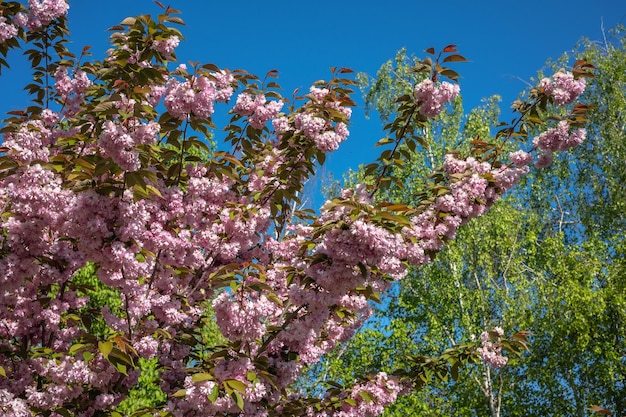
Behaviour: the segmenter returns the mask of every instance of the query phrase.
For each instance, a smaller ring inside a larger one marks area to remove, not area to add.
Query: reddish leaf
[[[612,415],[612,413],[604,408],[597,405],[595,405],[588,408],[591,411],[602,414],[607,415]]]
[[[440,75],[444,76],[452,80],[457,81],[458,81],[459,75],[458,73],[452,70],[448,69],[444,69],[444,70],[440,72]]]
[[[468,60],[464,57],[462,55],[456,54],[452,54],[454,55],[450,55],[443,59],[443,62],[468,62]]]
[[[451,44],[451,45],[446,46],[443,50],[444,53],[457,52],[456,46],[455,44]]]
[[[573,65],[574,68],[591,68],[595,69],[595,66],[587,61],[583,59],[576,61]]]
[[[427,49],[426,48],[425,52],[430,54],[433,55],[435,54],[435,49],[433,47],[431,47]]]

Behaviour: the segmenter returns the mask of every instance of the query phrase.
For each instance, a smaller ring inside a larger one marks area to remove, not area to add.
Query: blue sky
[[[466,109],[476,106],[483,97],[499,93],[503,98],[503,107],[508,106],[550,56],[555,58],[572,49],[581,37],[602,41],[604,32],[620,23],[626,25],[626,0],[566,1],[535,0],[515,1],[470,1],[450,0],[445,2],[418,0],[375,1],[309,0],[224,1],[200,0],[161,0],[180,11],[187,25],[181,29],[186,38],[177,51],[179,60],[212,63],[224,68],[241,68],[261,76],[273,68],[280,71],[279,81],[288,97],[295,88],[306,89],[317,79],[328,79],[330,66],[347,67],[372,74],[402,46],[419,57],[428,46],[439,49],[448,44],[457,44],[459,51],[472,62],[455,65],[462,77],[460,83]],[[91,0],[70,1],[69,20],[76,51],[89,44],[95,57],[100,58],[107,48],[108,28],[128,16],[144,13],[157,14],[160,10],[152,0],[108,0],[105,7],[95,7]],[[329,156],[327,167],[338,178],[346,170],[375,158],[374,144],[381,135],[378,119],[365,120],[362,109],[354,110],[350,137],[337,152]],[[0,80],[3,96],[0,112],[28,106],[27,96],[19,90],[28,80],[28,75],[17,61],[12,71],[4,71]],[[8,62],[14,63],[19,56],[13,50]],[[217,112],[228,110],[223,106],[217,108]]]

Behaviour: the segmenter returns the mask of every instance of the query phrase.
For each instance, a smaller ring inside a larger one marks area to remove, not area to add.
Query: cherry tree
[[[4,1],[0,7],[0,54],[23,47],[32,67],[32,105],[21,111],[12,111],[4,122],[0,164],[1,247],[0,252],[0,410],[6,416],[122,416],[116,408],[139,379],[138,359],[156,359],[165,402],[137,411],[134,415],[175,416],[376,416],[399,395],[420,388],[431,376],[455,375],[464,363],[482,359],[496,368],[506,364],[508,354],[520,353],[529,342],[524,331],[505,337],[502,328],[484,334],[479,342],[455,346],[436,358],[414,357],[412,368],[363,376],[348,387],[329,382],[315,398],[302,395],[291,387],[303,370],[339,344],[349,339],[368,317],[379,294],[404,277],[408,267],[427,264],[462,225],[484,213],[534,165],[540,168],[548,165],[553,153],[575,146],[583,140],[586,106],[575,103],[593,66],[583,61],[542,81],[526,100],[514,104],[519,117],[496,133],[492,141],[475,138],[469,155],[451,151],[443,166],[433,171],[424,190],[411,205],[385,203],[377,198],[379,190],[399,185],[392,171],[429,145],[417,133],[459,93],[458,74],[447,65],[465,60],[451,44],[438,53],[433,48],[414,70],[424,76],[412,94],[398,98],[399,110],[378,145],[384,147],[379,159],[366,168],[373,182],[346,190],[315,212],[298,209],[304,184],[349,135],[353,81],[347,68],[333,68],[328,81],[315,83],[305,95],[289,99],[281,97],[275,71],[261,79],[242,70],[225,70],[211,64],[177,64],[175,51],[183,36],[176,27],[182,23],[176,10],[164,7],[155,20],[149,14],[130,18],[111,28],[111,47],[103,60],[88,61],[88,47],[77,57],[69,50],[65,0],[29,0],[28,5]],[[217,150],[208,146],[206,139],[214,129],[213,113],[226,111],[231,116]],[[224,342],[214,346],[203,342],[203,329],[211,316],[212,310]],[[88,302],[101,288],[114,292],[120,303],[95,309]],[[87,285],[75,277],[86,267],[94,268],[99,287]],[[556,120],[549,119],[551,106],[570,106],[570,116]],[[504,156],[501,144],[518,140],[519,151]],[[533,139],[525,133],[534,125],[545,125],[545,133]]]

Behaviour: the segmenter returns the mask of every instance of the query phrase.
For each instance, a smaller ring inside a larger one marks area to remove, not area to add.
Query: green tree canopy
[[[572,155],[561,155],[553,162],[557,175],[546,176],[539,170],[478,222],[471,222],[432,264],[416,270],[380,305],[377,313],[352,342],[342,346],[320,366],[310,371],[310,376],[321,375],[346,382],[367,368],[387,370],[403,366],[404,359],[414,354],[437,355],[449,346],[478,337],[482,331],[501,325],[507,333],[525,329],[533,334],[531,353],[519,359],[514,358],[500,371],[479,364],[461,373],[456,381],[440,381],[429,385],[429,389],[404,398],[387,409],[385,416],[415,415],[430,416],[590,416],[589,406],[600,404],[620,415],[626,414],[626,346],[624,321],[626,317],[624,241],[626,158],[626,33],[622,27],[614,29],[604,44],[583,39],[573,52],[547,64],[554,71],[567,58],[587,59],[597,67],[596,77],[589,81],[584,100],[594,107],[586,143]],[[461,98],[423,134],[430,136],[420,158],[407,165],[394,167],[394,173],[406,186],[402,189],[390,190],[386,196],[401,202],[421,191],[412,185],[423,184],[424,175],[450,150],[466,148],[475,137],[490,137],[497,128],[499,97],[491,97],[463,118]],[[417,61],[402,50],[373,77],[359,76],[368,110],[378,112],[384,124],[399,110],[393,94],[409,91],[416,81],[410,69]],[[352,181],[369,181],[365,170],[352,174]]]

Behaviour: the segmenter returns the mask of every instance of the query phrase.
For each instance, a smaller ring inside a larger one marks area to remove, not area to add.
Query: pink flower
[[[244,92],[240,94],[237,98],[235,106],[233,107],[233,111],[243,116],[248,116],[252,115],[258,106],[264,104],[265,100],[264,96],[260,95],[255,99],[249,94]]]
[[[586,130],[581,128],[576,130],[570,134],[569,129],[569,124],[567,120],[563,120],[558,123],[556,128],[549,129],[533,139],[533,144],[538,148],[546,152],[550,152],[563,151],[580,145],[584,140],[586,136]]]
[[[47,26],[55,19],[66,15],[69,8],[68,3],[64,0],[29,0],[28,4],[35,27],[43,26]]]
[[[313,86],[311,86],[309,92],[310,90],[310,93],[315,99],[316,100],[321,102],[329,93],[329,90],[326,88],[320,88]]]
[[[27,26],[29,19],[29,17],[24,13],[20,12],[15,15],[13,19],[13,23],[18,26]]]
[[[54,125],[58,122],[60,118],[59,114],[49,109],[44,109],[41,114],[42,120],[43,120],[45,125],[49,127]]]
[[[222,74],[218,74],[218,82],[214,81],[204,76],[195,77],[190,80],[186,80],[181,82],[173,78],[169,80],[166,87],[164,104],[169,113],[180,119],[184,119],[192,114],[198,117],[205,118],[209,118],[214,113],[214,103],[217,101],[227,101],[232,93],[232,87],[224,83],[224,78],[228,76]]]
[[[529,168],[526,166],[519,168],[515,168],[504,166],[495,172],[494,173],[494,177],[497,187],[504,191],[511,189],[518,182],[521,177],[529,172]]]
[[[584,91],[586,84],[585,78],[580,78],[576,80],[571,72],[560,71],[553,75],[552,79],[548,78],[541,79],[540,87],[544,88],[546,93],[547,94],[552,97],[554,104],[559,106],[570,103],[576,100],[580,94]]]
[[[500,339],[504,333],[502,328],[496,327],[491,334],[488,332],[483,332],[481,335],[481,346],[477,350],[483,361],[487,364],[495,368],[501,368],[505,366],[508,361],[508,357],[502,355],[501,350]]]
[[[444,105],[448,103],[458,95],[460,91],[460,87],[456,84],[452,84],[445,82],[437,85],[430,79],[425,79],[414,88],[414,96],[418,103],[421,103],[419,111],[423,116],[430,118],[436,117],[442,110]]]
[[[65,116],[70,117],[76,114],[80,105],[84,99],[85,90],[92,84],[84,71],[78,70],[73,73],[74,77],[73,79],[69,76],[67,67],[59,66],[55,73],[55,89],[59,95],[64,105],[62,112]]]
[[[298,130],[302,131],[307,138],[315,140],[316,137],[320,134],[323,129],[325,129],[326,123],[324,119],[305,113],[297,114],[295,118],[295,125]]]
[[[272,125],[274,129],[277,136],[279,136],[291,130],[291,127],[289,123],[288,118],[283,116],[284,117],[279,117],[272,120]]]
[[[176,47],[178,47],[180,40],[177,36],[172,36],[164,40],[157,40],[153,41],[152,46],[153,49],[160,53],[166,58],[170,57],[173,53]]]
[[[520,150],[514,152],[509,153],[509,158],[513,164],[517,167],[522,167],[528,165],[532,160],[532,155],[524,151]]]
[[[31,162],[37,160],[47,161],[50,153],[49,145],[54,142],[54,138],[50,129],[46,128],[41,120],[36,120],[22,124],[18,130],[5,133],[3,139],[3,145],[9,149],[9,154],[17,160],[24,162]]]
[[[31,417],[32,415],[29,405],[26,401],[16,397],[9,391],[3,388],[0,391],[0,403],[3,406],[0,406],[5,416],[10,417]]]
[[[317,116],[315,111],[308,113],[298,113],[295,117],[295,127],[308,138],[314,141],[317,147],[324,152],[332,152],[339,148],[340,143],[346,140],[349,135],[349,131],[347,127],[346,123],[339,121],[335,123],[328,122],[325,118]],[[323,104],[325,107],[334,109],[340,111],[348,120],[351,115],[351,109],[334,101],[329,101]],[[321,89],[312,87],[311,91],[316,100],[320,97],[325,97],[329,94],[327,89]]]
[[[7,20],[4,16],[0,16],[0,43],[4,43],[7,40],[13,38],[17,35],[18,31],[17,27],[11,23],[7,23],[6,24]]]
[[[101,148],[103,155],[109,157],[120,166],[120,168],[126,171],[136,171],[141,166],[137,149],[137,145],[154,143],[157,139],[160,128],[159,124],[155,122],[150,122],[146,124],[137,122],[136,124],[129,123],[130,126],[125,126],[112,121],[108,120],[103,123],[103,129],[97,142]]]
[[[553,154],[550,152],[546,152],[548,153],[543,153],[538,156],[537,160],[534,165],[537,168],[544,168],[550,166],[553,160]]]

